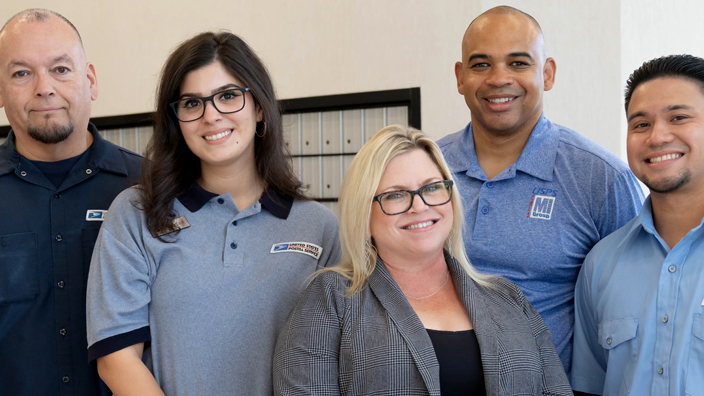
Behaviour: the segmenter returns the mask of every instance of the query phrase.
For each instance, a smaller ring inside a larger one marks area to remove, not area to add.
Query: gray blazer
[[[276,395],[440,395],[439,367],[432,343],[423,325],[383,263],[379,260],[366,288],[354,296],[344,296],[349,282],[337,273],[325,273],[315,278],[305,291],[287,320],[279,337],[274,356],[274,387]],[[502,279],[495,279],[496,289],[481,287],[471,280],[458,263],[450,259],[448,263],[453,282],[473,324],[480,348],[487,395],[572,395],[571,389],[547,328],[538,314],[516,285]]]

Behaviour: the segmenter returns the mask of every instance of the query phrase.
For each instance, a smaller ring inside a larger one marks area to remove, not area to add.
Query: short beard
[[[682,169],[676,176],[663,180],[656,182],[651,182],[648,178],[644,176],[642,181],[651,191],[659,193],[668,193],[675,192],[683,186],[690,182],[691,178],[691,173],[689,169]]]
[[[71,120],[68,124],[62,125],[50,124],[47,119],[47,123],[42,126],[28,125],[28,135],[35,140],[45,144],[57,144],[67,139],[72,134],[74,126]]]

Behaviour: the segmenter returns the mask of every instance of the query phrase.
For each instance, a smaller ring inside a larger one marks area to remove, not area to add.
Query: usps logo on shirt
[[[556,196],[559,191],[548,188],[542,188],[538,187],[533,189],[528,211],[527,217],[548,220],[550,220],[555,204]]]
[[[86,217],[86,221],[104,221],[105,218],[108,212],[107,210],[87,210]]]
[[[305,242],[286,242],[272,245],[270,253],[280,253],[289,252],[300,253],[305,254],[319,260],[323,250],[323,248],[317,245]]]

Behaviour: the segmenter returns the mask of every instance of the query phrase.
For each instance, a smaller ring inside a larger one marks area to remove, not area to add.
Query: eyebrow
[[[534,58],[527,52],[514,52],[507,54],[506,58],[524,57],[528,58],[532,60]],[[486,54],[482,54],[481,53],[477,54],[473,54],[469,57],[468,62],[470,62],[475,59],[487,59],[491,58]]]
[[[386,191],[385,191],[381,193],[396,191],[398,190],[411,191],[403,186],[398,185],[394,185],[387,188]],[[438,178],[437,177],[433,177],[429,178],[422,182],[422,186],[424,186],[431,183],[443,181],[442,176],[441,175],[439,180],[433,180]]]
[[[68,55],[64,54],[53,59],[51,64],[53,64],[61,62],[68,62],[72,67],[74,63],[72,58]],[[29,67],[29,64],[23,61],[19,60],[11,60],[8,64],[8,69],[19,66],[22,67]]]
[[[662,108],[662,112],[669,112],[677,110],[694,110],[694,107],[688,105],[682,104],[674,104],[676,105],[672,105],[666,106]],[[629,122],[635,118],[648,115],[648,112],[644,111],[640,111],[633,114],[627,118],[628,123]]]
[[[211,90],[211,95],[213,95],[219,92],[226,90],[230,88],[242,88],[237,85],[233,83],[230,83]],[[193,93],[184,93],[179,96],[179,100],[180,99],[187,97],[200,97],[200,95]]]

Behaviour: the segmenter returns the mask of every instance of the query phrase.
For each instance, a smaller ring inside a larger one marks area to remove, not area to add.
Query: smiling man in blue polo
[[[677,55],[655,59],[645,63],[631,75],[627,84],[626,109],[628,124],[627,148],[629,164],[634,173],[651,190],[639,216],[595,246],[586,259],[578,280],[575,297],[576,313],[572,382],[574,389],[600,395],[678,396],[704,394],[704,262],[704,59],[686,55]]]
[[[467,208],[465,242],[469,257],[477,269],[501,276],[517,284],[539,313],[550,330],[554,344],[568,374],[571,360],[574,315],[574,286],[584,257],[598,241],[625,224],[637,214],[643,199],[642,190],[624,162],[606,150],[572,130],[552,123],[543,114],[543,92],[551,89],[555,80],[556,65],[554,60],[546,56],[541,28],[532,17],[514,8],[502,6],[491,9],[474,20],[466,31],[462,44],[462,60],[455,65],[458,90],[464,97],[471,112],[471,122],[462,130],[438,141]]]

